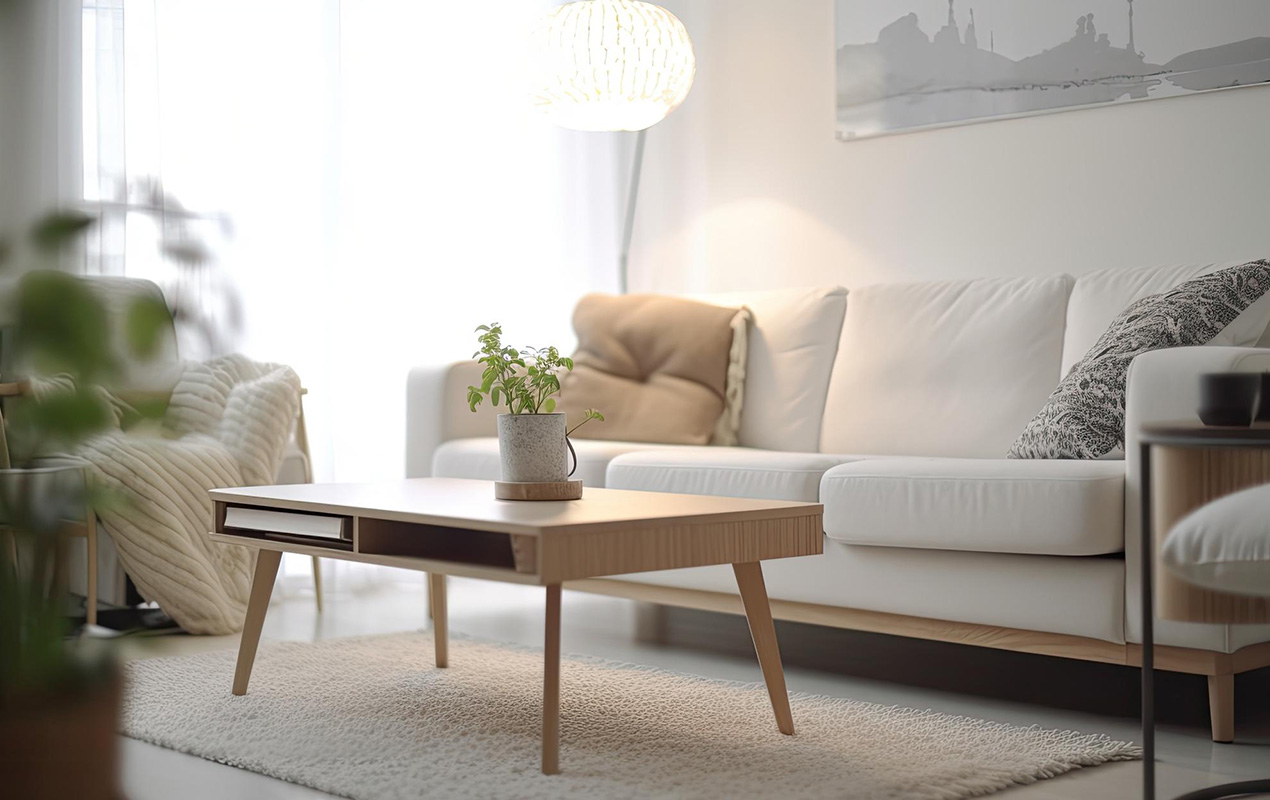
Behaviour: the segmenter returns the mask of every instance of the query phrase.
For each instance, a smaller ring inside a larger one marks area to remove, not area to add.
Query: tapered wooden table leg
[[[759,561],[733,564],[734,571],[754,644],[779,729],[783,734],[792,735],[795,730],[772,616]]]
[[[313,581],[314,585],[316,609],[318,613],[322,613],[323,609],[323,600],[320,561],[317,556],[312,556]]]
[[[430,604],[433,625],[435,656],[435,663],[438,668],[444,668],[448,666],[448,631],[446,574],[428,573]]]
[[[282,554],[280,551],[260,549],[258,553],[257,560],[248,606],[242,631],[232,690],[233,695],[245,695],[258,645],[262,628]]]
[[[542,773],[547,774],[559,774],[559,720],[561,587],[558,583],[546,586],[546,621],[544,645],[544,674],[542,752]]]
[[[431,593],[431,585],[429,581],[429,598],[426,607],[427,619],[432,620],[433,618],[433,607],[430,595]],[[425,580],[429,578],[432,573],[424,573]]]

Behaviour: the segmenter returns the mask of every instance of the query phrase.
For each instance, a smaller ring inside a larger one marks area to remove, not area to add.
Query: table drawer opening
[[[514,547],[513,538],[510,534],[416,523],[410,523],[361,517],[358,524],[358,551],[363,554],[401,556],[517,570],[521,572],[532,572],[526,559],[524,546]]]
[[[251,538],[259,538],[303,544],[309,546],[343,550],[353,550],[352,517],[314,512],[270,509],[229,504],[217,504],[217,532]]]

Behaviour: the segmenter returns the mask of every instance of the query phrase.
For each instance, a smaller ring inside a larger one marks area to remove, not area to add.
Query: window
[[[541,118],[525,97],[521,40],[547,0],[440,3],[399,0],[83,0],[83,201],[101,210],[103,222],[89,253],[89,271],[155,279],[167,292],[196,293],[201,302],[218,303],[219,290],[232,286],[242,304],[212,313],[226,327],[238,313],[244,322],[235,347],[258,359],[290,364],[309,390],[306,409],[318,479],[366,480],[399,476],[404,468],[404,385],[409,368],[467,357],[475,325],[498,319],[515,340],[571,346],[571,306],[586,291],[615,287],[620,194],[619,160],[626,138],[564,131]],[[211,268],[179,286],[173,243],[205,245]]]

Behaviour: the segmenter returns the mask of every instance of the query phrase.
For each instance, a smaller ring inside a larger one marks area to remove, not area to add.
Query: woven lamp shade
[[[683,102],[691,87],[695,72],[695,59],[688,34],[681,21],[664,8],[637,0],[582,0],[561,5],[548,14],[534,36],[540,62],[533,102],[557,124],[570,129],[589,131],[639,131],[658,123]]]

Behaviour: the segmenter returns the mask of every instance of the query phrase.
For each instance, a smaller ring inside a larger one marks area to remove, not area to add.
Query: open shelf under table
[[[382,519],[370,516],[347,515],[352,540],[312,537],[272,531],[225,528],[226,503],[217,501],[215,505],[216,529],[209,534],[213,541],[266,549],[432,572],[531,584],[540,583],[537,567],[537,537],[532,536]]]

